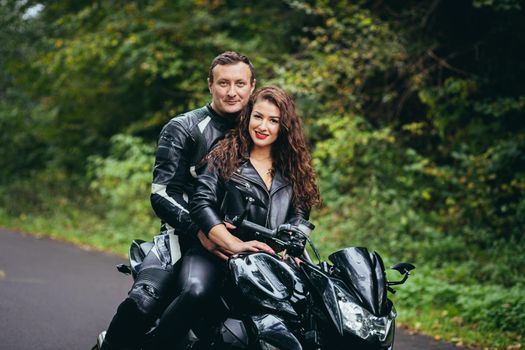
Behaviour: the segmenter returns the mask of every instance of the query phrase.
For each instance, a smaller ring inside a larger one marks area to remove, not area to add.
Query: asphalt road
[[[0,228],[0,350],[61,350],[90,349],[94,344],[98,333],[106,328],[113,315],[118,304],[124,299],[131,284],[131,279],[117,272],[114,266],[124,261],[121,258],[97,252],[83,250],[69,244],[15,233]],[[460,348],[423,336],[410,335],[405,331],[400,329],[397,333],[395,350],[452,350]]]

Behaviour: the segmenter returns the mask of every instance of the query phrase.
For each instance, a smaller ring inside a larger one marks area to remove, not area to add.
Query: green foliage
[[[455,226],[465,222],[471,227],[490,227],[496,239],[513,237],[521,239],[524,227],[522,217],[519,212],[523,204],[525,135],[520,115],[525,111],[524,96],[514,98],[508,97],[477,101],[475,95],[479,87],[472,81],[449,78],[442,87],[434,87],[420,92],[421,99],[429,108],[428,116],[433,122],[435,131],[441,140],[436,158],[447,159],[454,164],[453,168],[442,160],[442,168],[446,168],[448,182],[440,184],[452,188],[447,198],[449,204],[447,210],[455,212],[455,216],[450,219],[456,221]],[[469,237],[473,241],[479,241],[478,237]],[[481,137],[488,134],[492,137]],[[512,133],[514,138],[508,138]]]
[[[50,217],[69,239],[123,250],[130,238],[155,235],[157,223],[148,202],[154,141],[162,124],[176,114],[205,103],[209,96],[206,87],[207,66],[216,54],[230,48],[249,55],[255,63],[259,87],[266,80],[294,93],[309,136],[324,204],[313,216],[317,227],[314,238],[325,255],[344,246],[365,246],[379,251],[388,262],[410,261],[418,265],[417,276],[397,297],[410,322],[429,319],[426,331],[438,334],[440,329],[455,338],[457,327],[479,326],[499,348],[517,341],[511,337],[523,328],[523,300],[518,293],[525,279],[525,240],[525,118],[525,68],[522,57],[525,53],[525,15],[520,1],[510,0],[372,2],[332,0],[268,0],[259,2],[162,0],[114,2],[71,1],[47,2],[40,13],[28,18],[26,10],[38,2],[4,1],[0,7],[0,162],[0,219],[15,219],[38,230],[51,231]],[[448,315],[448,323],[437,325],[442,311]],[[472,335],[474,341],[485,344],[483,337]],[[496,336],[502,330],[510,340]]]
[[[3,1],[0,7],[0,26],[2,30],[0,34],[0,145],[0,184],[5,184],[15,176],[26,176],[32,170],[42,164],[45,152],[41,138],[32,127],[37,120],[32,112],[34,101],[30,99],[23,86],[35,79],[35,71],[27,68],[26,64],[32,61],[39,52],[38,33],[43,30],[44,24],[37,20],[24,20],[23,15],[30,5],[13,1]]]
[[[281,1],[270,1],[264,4],[234,4],[218,1],[211,3],[196,1],[158,1],[100,2],[48,2],[36,17],[24,19],[24,9],[13,8],[9,14],[18,25],[12,24],[12,33],[28,26],[31,36],[20,36],[26,50],[20,49],[23,59],[10,52],[3,65],[10,67],[19,82],[17,92],[23,91],[31,105],[27,107],[25,128],[19,128],[18,134],[38,134],[38,145],[24,144],[23,150],[42,161],[37,165],[44,166],[46,162],[79,173],[85,171],[86,162],[78,162],[93,153],[104,154],[108,151],[110,137],[120,132],[129,132],[154,139],[167,119],[206,102],[208,98],[206,79],[208,66],[215,55],[228,49],[235,49],[244,53],[263,52],[254,58],[260,72],[267,71],[271,58],[284,47],[293,47],[293,36],[277,36],[275,32],[295,31],[300,28],[301,18],[288,19],[289,6]],[[260,21],[277,21],[263,34],[259,34],[256,18]],[[1,47],[14,47],[15,42],[11,36],[0,36]],[[39,145],[46,144],[48,150],[42,155]],[[17,113],[19,120],[24,114]]]
[[[497,11],[522,10],[522,3],[517,0],[501,0],[497,1],[493,0],[473,0],[473,6],[477,8],[488,7],[493,7]]]
[[[105,217],[109,220],[124,225],[139,225],[145,229],[155,226],[156,218],[151,208],[149,200],[152,164],[154,156],[154,146],[145,144],[140,138],[119,134],[112,137],[110,153],[108,157],[93,156],[90,160],[90,172],[93,179],[89,187],[96,191],[104,201]]]
[[[508,344],[524,339],[523,329],[525,320],[524,313],[525,309],[525,298],[522,292],[523,285],[517,285],[511,288],[506,288],[496,285],[465,285],[461,283],[450,284],[438,274],[432,274],[431,270],[416,271],[411,281],[400,288],[394,299],[399,308],[406,308],[415,309],[419,313],[430,313],[437,306],[442,310],[446,310],[446,316],[454,320],[456,324],[456,336],[461,337],[462,329],[472,327],[485,334],[489,334],[496,330],[500,331],[504,337],[508,337]],[[481,343],[487,345],[482,340]]]

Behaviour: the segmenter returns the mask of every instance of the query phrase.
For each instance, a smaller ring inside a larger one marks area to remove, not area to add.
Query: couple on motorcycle
[[[120,305],[109,327],[101,350],[144,348],[144,336],[156,320],[160,320],[148,347],[155,349],[172,348],[199,320],[208,316],[217,300],[226,269],[224,262],[233,254],[248,251],[263,251],[274,253],[274,248],[263,242],[249,238],[231,223],[246,207],[246,200],[240,192],[228,191],[230,185],[249,189],[255,200],[262,202],[264,206],[251,206],[247,213],[247,219],[257,224],[273,229],[284,223],[292,223],[307,219],[311,208],[319,202],[319,194],[309,152],[292,98],[278,87],[265,87],[254,92],[256,82],[253,66],[247,57],[234,52],[224,52],[214,59],[209,70],[208,85],[212,98],[211,104],[176,117],[167,123],[162,130],[158,141],[151,198],[153,208],[162,221],[161,234],[154,239],[154,246],[146,257],[128,296]]]

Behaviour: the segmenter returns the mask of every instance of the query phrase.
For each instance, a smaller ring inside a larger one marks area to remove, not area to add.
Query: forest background
[[[202,105],[210,100],[206,85],[207,69],[214,55],[233,48],[253,59],[259,86],[279,84],[295,96],[309,137],[324,205],[313,213],[314,241],[320,245],[323,255],[346,246],[365,246],[382,254],[387,264],[408,260],[418,266],[413,276],[394,297],[401,322],[413,329],[460,344],[499,349],[524,348],[525,312],[525,191],[525,12],[521,0],[430,0],[380,1],[293,0],[248,2],[220,0],[60,1],[0,1],[0,225],[124,254],[132,238],[152,239],[160,226],[149,205],[149,191],[156,139],[163,124],[180,113]]]

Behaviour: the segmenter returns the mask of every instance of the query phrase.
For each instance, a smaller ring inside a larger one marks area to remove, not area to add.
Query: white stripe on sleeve
[[[156,194],[161,196],[162,197],[167,200],[181,210],[186,213],[190,212],[186,209],[179,203],[173,198],[168,195],[166,191],[166,185],[162,185],[153,183],[152,186],[152,194]]]

